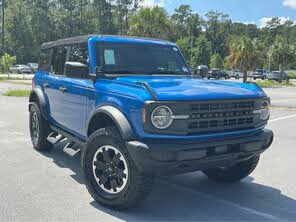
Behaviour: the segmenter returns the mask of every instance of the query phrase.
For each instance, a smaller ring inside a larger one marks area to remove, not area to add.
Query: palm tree
[[[253,70],[261,63],[262,59],[262,52],[257,41],[252,39],[248,37],[236,37],[230,44],[230,55],[227,59],[230,66],[230,67],[235,68],[239,68],[243,71],[244,75],[244,82],[247,82],[247,71],[249,70]]]
[[[277,36],[275,42],[271,47],[269,53],[270,56],[272,61],[277,65],[279,66],[279,70],[281,71],[279,81],[282,82],[282,75],[284,71],[290,63],[292,63],[296,57],[296,49],[295,45],[291,45],[285,37],[281,36]]]
[[[170,26],[171,28],[170,23],[167,12],[164,8],[156,6],[157,7],[149,8],[141,8],[131,19],[130,24],[130,28],[128,33],[129,35],[142,36],[156,38],[162,38],[167,39],[169,38]]]

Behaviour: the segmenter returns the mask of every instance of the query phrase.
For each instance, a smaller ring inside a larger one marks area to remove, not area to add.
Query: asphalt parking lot
[[[33,150],[29,140],[27,98],[17,98],[0,96],[0,201],[0,221],[131,221],[181,221],[196,220],[245,221],[296,220],[296,166],[295,162],[296,156],[296,105],[296,88],[278,88],[265,90],[271,97],[273,102],[272,115],[268,128],[274,130],[275,140],[270,150],[263,154],[259,165],[253,174],[240,183],[234,184],[220,184],[212,182],[199,172],[167,178],[161,178],[156,180],[153,191],[147,200],[136,207],[127,211],[117,212],[102,207],[94,202],[84,186],[80,171],[80,160],[79,156],[72,158],[62,152],[62,144],[48,153],[39,153]],[[0,82],[0,94],[9,89],[20,88],[30,88],[30,86],[6,82]]]

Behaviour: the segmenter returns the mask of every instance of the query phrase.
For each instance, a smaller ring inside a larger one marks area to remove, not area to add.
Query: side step
[[[52,132],[47,138],[47,139],[50,143],[54,145],[63,140],[64,138],[65,140],[65,137],[55,132]]]
[[[76,144],[73,142],[68,143],[63,149],[63,153],[64,152],[70,156],[73,157],[82,150],[80,149],[75,149],[71,148]]]

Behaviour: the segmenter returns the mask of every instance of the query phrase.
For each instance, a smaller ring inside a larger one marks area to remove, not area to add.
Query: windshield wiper
[[[127,74],[127,75],[130,74],[137,74],[146,75],[145,73],[136,71],[126,70],[117,70],[113,71],[114,70],[110,71],[105,71],[105,74],[109,75],[124,74],[122,75]]]
[[[186,74],[181,72],[171,71],[158,71],[156,72],[151,73],[149,74],[155,75],[159,75],[163,74],[167,75],[171,74],[172,75],[192,75],[190,73],[186,73]]]

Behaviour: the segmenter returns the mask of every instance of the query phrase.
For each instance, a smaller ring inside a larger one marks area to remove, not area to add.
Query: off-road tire
[[[233,166],[226,168],[215,168],[211,169],[203,170],[203,173],[212,180],[214,181],[221,182],[231,183],[240,181],[250,175],[255,169],[258,164],[260,157],[261,156],[257,156],[243,162],[241,162]]]
[[[51,132],[50,128],[48,123],[43,116],[37,103],[33,103],[30,107],[29,122],[30,133],[32,144],[34,149],[40,151],[45,151],[49,150],[53,147],[52,145],[47,139],[48,136]],[[33,117],[35,113],[36,113],[39,125],[39,126],[38,141],[37,139],[34,143],[33,134]]]
[[[120,210],[132,207],[133,206],[140,201],[146,198],[150,192],[152,188],[153,182],[153,176],[144,173],[139,171],[128,153],[126,148],[125,143],[117,129],[114,127],[110,127],[106,128],[102,128],[96,131],[91,135],[86,144],[82,152],[81,158],[82,170],[82,174],[87,188],[89,192],[96,202],[102,205],[113,209]],[[123,155],[128,167],[128,176],[127,182],[123,190],[116,194],[111,194],[105,191],[100,187],[95,179],[92,167],[93,159],[95,154],[101,146],[107,146],[107,145],[115,147],[120,151]]]

